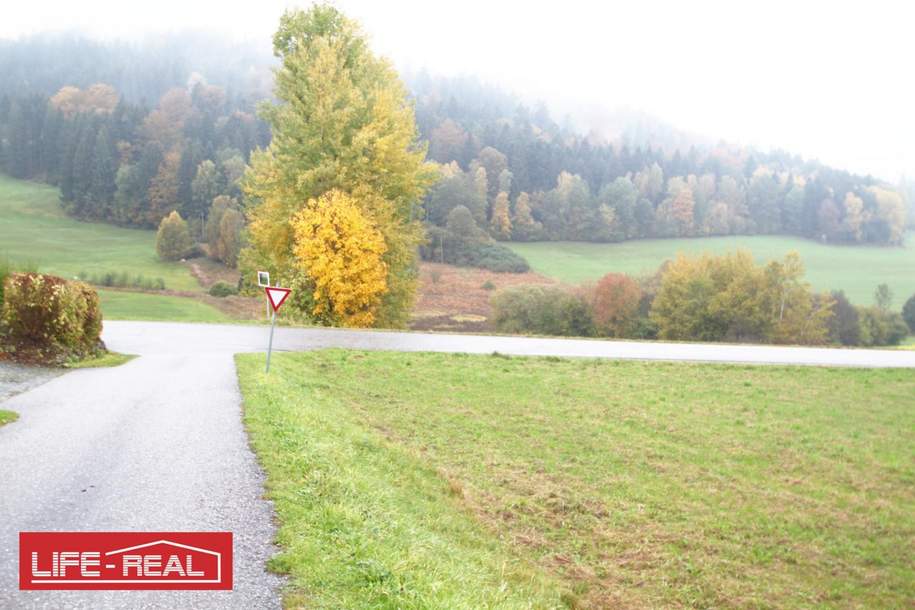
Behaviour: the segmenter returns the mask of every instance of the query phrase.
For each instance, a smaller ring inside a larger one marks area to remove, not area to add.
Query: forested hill
[[[171,35],[143,45],[93,41],[70,35],[45,35],[14,42],[0,40],[0,170],[15,177],[43,180],[59,186],[64,207],[74,216],[132,226],[154,227],[174,209],[201,230],[214,198],[221,195],[239,198],[239,183],[252,149],[270,142],[269,128],[256,117],[255,105],[272,91],[271,58],[245,45],[233,45],[216,38],[193,35]]]
[[[444,224],[455,205],[468,206],[478,224],[498,239],[616,241],[633,238],[743,234],[790,233],[828,241],[858,243],[900,243],[906,226],[906,204],[898,189],[867,176],[859,176],[779,151],[766,153],[725,144],[675,147],[687,138],[659,124],[653,131],[642,122],[620,131],[627,137],[609,142],[558,125],[542,105],[533,109],[494,88],[488,88],[471,79],[444,79],[421,74],[407,77],[416,100],[417,121],[432,159],[447,165],[444,180],[432,191],[427,204],[428,218],[435,224]],[[628,142],[645,142],[647,132],[662,133],[657,144],[633,145]]]
[[[721,144],[690,146],[684,135],[644,119],[618,130],[624,137],[606,141],[558,124],[543,105],[528,107],[512,96],[470,78],[446,79],[420,74],[404,77],[415,101],[417,123],[429,146],[429,157],[442,164],[443,178],[424,201],[428,221],[444,227],[453,209],[466,206],[479,227],[500,240],[554,239],[612,241],[642,237],[769,233],[791,233],[835,242],[899,243],[906,224],[906,205],[899,188],[780,152],[766,153]],[[173,208],[189,219],[204,220],[214,196],[239,197],[238,181],[251,149],[269,142],[269,130],[255,115],[256,101],[270,95],[272,58],[265,52],[210,37],[183,35],[138,45],[93,42],[77,36],[46,36],[0,42],[0,170],[15,176],[59,184],[64,204],[73,215],[130,225],[153,226]]]

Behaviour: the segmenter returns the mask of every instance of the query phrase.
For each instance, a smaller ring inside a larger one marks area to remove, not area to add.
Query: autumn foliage
[[[362,213],[353,198],[338,190],[334,190],[316,199],[312,199],[294,218],[292,223],[295,245],[293,250],[299,267],[311,279],[313,303],[311,314],[316,318],[330,324],[352,327],[367,327],[373,324],[386,286],[387,269],[383,257],[387,249],[383,236]]]
[[[102,83],[96,83],[83,90],[73,86],[64,86],[49,100],[49,104],[61,113],[64,117],[69,118],[81,113],[107,114],[112,112],[118,104],[119,96],[112,86]]]
[[[35,273],[17,273],[6,277],[4,289],[4,298],[0,312],[0,324],[6,328],[8,341],[18,356],[28,360],[56,362],[70,358],[90,355],[102,347],[100,336],[102,328],[102,317],[97,293],[85,283],[68,281],[59,277]]]
[[[425,160],[425,146],[419,144],[413,110],[403,86],[390,64],[371,53],[359,26],[328,5],[318,5],[307,11],[290,11],[284,15],[274,39],[274,52],[282,62],[276,73],[276,98],[283,103],[262,106],[262,116],[271,125],[272,139],[269,148],[254,153],[243,184],[249,227],[249,245],[240,257],[242,270],[268,269],[279,279],[305,278],[315,289],[315,304],[290,302],[291,309],[312,308],[321,322],[351,325],[404,326],[409,317],[416,285],[416,253],[422,238],[419,204],[438,174]]]
[[[707,255],[692,257],[680,255],[666,267],[662,275],[660,288],[652,305],[651,318],[657,324],[659,337],[666,339],[718,341],[749,341],[773,343],[821,344],[828,342],[828,323],[833,315],[833,299],[828,295],[816,295],[803,280],[804,268],[796,252],[789,253],[782,261],[772,261],[764,266],[756,264],[748,251],[739,251],[721,256]]]
[[[172,261],[181,259],[188,255],[192,249],[194,244],[190,235],[187,222],[183,219],[177,211],[173,211],[161,220],[157,233],[156,240],[156,250],[160,259]]]
[[[623,337],[630,336],[638,321],[641,290],[638,283],[627,275],[620,273],[609,273],[598,281],[591,293],[591,305],[594,324],[599,334],[614,337]]]

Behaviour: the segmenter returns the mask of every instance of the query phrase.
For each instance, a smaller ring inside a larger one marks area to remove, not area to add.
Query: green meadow
[[[160,262],[155,253],[155,231],[116,227],[109,224],[79,221],[68,217],[60,207],[57,187],[19,180],[0,175],[0,258],[7,258],[15,264],[36,267],[39,271],[71,278],[83,273],[100,276],[110,272],[163,279],[168,290],[199,291],[201,287],[184,264]],[[183,321],[222,321],[228,318],[215,308],[190,298],[143,293],[100,290],[103,312],[108,319],[176,320]]]
[[[269,567],[289,576],[285,607],[386,608],[903,608],[915,598],[915,563],[911,549],[915,520],[914,371],[661,363],[326,350],[275,354],[269,376],[263,373],[263,353],[237,356],[246,427],[267,476],[267,493],[276,506],[280,552]]]
[[[739,236],[680,239],[637,240],[610,244],[575,242],[505,243],[513,250],[528,260],[533,270],[547,276],[571,283],[594,280],[611,271],[640,275],[654,272],[663,261],[674,257],[678,254],[722,253],[746,248],[760,261],[782,258],[789,251],[798,250],[807,269],[807,278],[817,290],[842,289],[856,305],[871,305],[875,287],[882,282],[888,284],[895,294],[894,307],[900,307],[915,290],[915,232],[909,232],[905,247],[857,246],[829,245],[794,237],[780,236]]]

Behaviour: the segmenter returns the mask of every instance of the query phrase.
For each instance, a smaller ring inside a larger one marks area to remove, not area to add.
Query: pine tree
[[[78,138],[78,144],[75,150],[72,164],[73,170],[73,194],[72,199],[73,213],[78,217],[89,217],[90,215],[93,163],[96,135],[95,127],[90,119],[84,119]]]
[[[109,218],[112,209],[113,199],[116,188],[115,180],[117,168],[112,144],[107,127],[103,126],[96,135],[92,161],[93,167],[89,189],[89,206],[86,211],[87,215],[94,218]]]

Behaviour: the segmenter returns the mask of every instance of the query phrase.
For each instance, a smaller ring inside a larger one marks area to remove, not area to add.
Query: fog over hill
[[[776,1],[763,4],[706,0],[690,3],[663,1],[602,5],[576,0],[561,3],[497,3],[469,0],[459,6],[412,2],[379,3],[366,0],[340,0],[335,4],[362,24],[377,51],[391,58],[400,69],[455,76],[469,73],[532,100],[544,99],[558,118],[569,114],[579,128],[609,136],[619,131],[610,113],[628,107],[715,142],[721,139],[762,149],[781,148],[857,173],[870,173],[894,183],[902,173],[915,174],[915,156],[909,144],[915,140],[915,123],[909,116],[914,83],[906,77],[911,17],[905,4],[880,0],[868,3],[866,10],[854,5]],[[135,40],[185,28],[225,33],[237,51],[249,40],[265,50],[282,11],[294,2],[275,0],[243,5],[206,0],[190,3],[167,0],[150,5],[91,0],[77,4],[56,0],[20,6],[4,15],[0,37],[13,37],[42,31],[81,28],[95,36]]]

